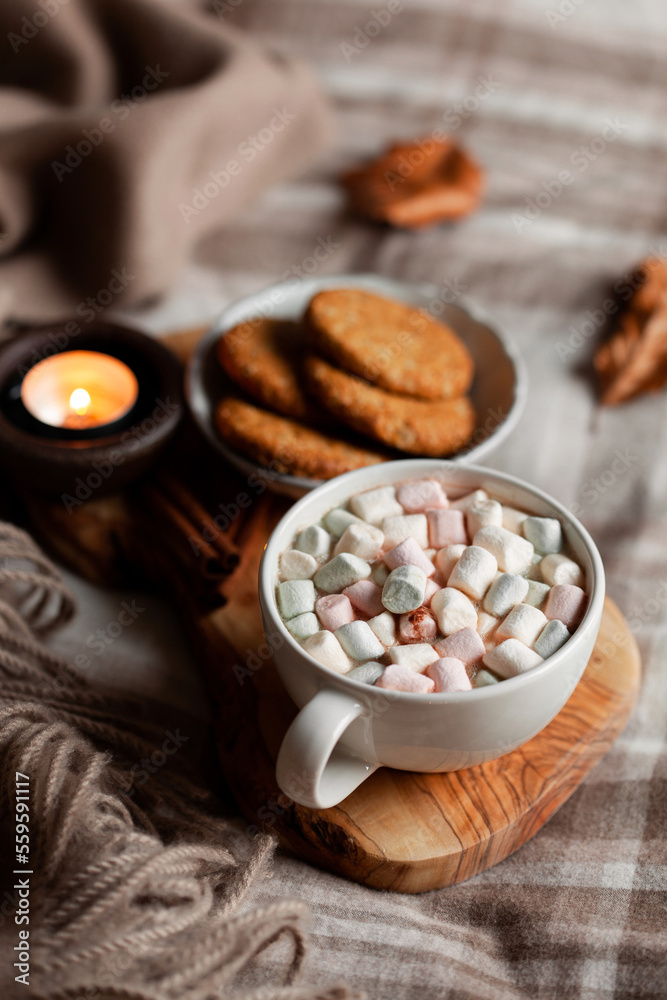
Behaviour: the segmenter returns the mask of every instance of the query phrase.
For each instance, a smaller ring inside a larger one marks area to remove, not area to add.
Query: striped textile
[[[378,1000],[631,1000],[658,1000],[667,996],[667,776],[666,730],[667,566],[667,393],[642,399],[615,410],[597,410],[586,372],[601,304],[611,283],[649,252],[667,252],[667,10],[661,0],[627,3],[616,0],[407,0],[370,42],[350,51],[374,12],[387,10],[387,0],[219,0],[219,14],[288,54],[301,56],[315,65],[339,109],[338,145],[318,168],[300,181],[277,187],[198,251],[198,260],[166,303],[135,318],[156,330],[204,320],[229,301],[304,267],[319,238],[335,245],[319,273],[363,271],[460,287],[511,332],[529,364],[530,390],[526,412],[512,439],[493,454],[488,464],[529,479],[579,510],[604,555],[610,594],[637,624],[645,672],[640,700],[629,726],[602,764],[540,833],[514,857],[465,884],[415,897],[377,893],[282,856],[260,899],[297,895],[313,908],[310,978],[322,985],[341,979]],[[481,212],[460,224],[414,233],[393,232],[346,218],[336,176],[392,139],[422,136],[446,121],[487,169],[487,192]],[[258,960],[257,984],[279,963],[270,951]],[[558,193],[559,172],[572,175]]]

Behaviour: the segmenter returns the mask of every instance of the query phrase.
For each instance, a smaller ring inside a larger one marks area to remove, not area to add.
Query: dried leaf
[[[421,141],[393,145],[382,156],[361,168],[350,172],[343,177],[352,210],[368,218],[407,228],[417,228],[465,216],[477,208],[481,200],[483,171],[467,154],[450,139],[435,140],[430,137]]]
[[[616,405],[646,392],[660,390],[667,382],[667,259],[651,258],[642,264],[636,273],[639,284],[630,301],[626,312],[621,316],[618,326],[609,338],[598,347],[594,359],[594,366],[600,380],[600,400],[603,405]]]

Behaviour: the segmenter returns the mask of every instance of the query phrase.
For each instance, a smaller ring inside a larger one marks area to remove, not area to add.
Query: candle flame
[[[71,409],[79,416],[85,416],[88,410],[91,402],[90,394],[84,388],[77,388],[71,393],[69,404]]]

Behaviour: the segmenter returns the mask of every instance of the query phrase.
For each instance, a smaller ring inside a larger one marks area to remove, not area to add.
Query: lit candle
[[[21,398],[25,407],[33,417],[50,426],[71,429],[84,429],[95,428],[114,423],[128,413],[137,401],[139,388],[136,376],[125,363],[114,357],[100,352],[78,350],[60,353],[39,362],[26,374],[21,387]]]

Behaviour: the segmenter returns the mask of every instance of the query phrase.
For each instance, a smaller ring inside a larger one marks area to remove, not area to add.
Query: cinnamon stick
[[[195,527],[203,542],[216,552],[226,572],[230,572],[238,566],[240,559],[240,552],[238,547],[230,538],[227,532],[219,528],[202,503],[184,486],[169,475],[163,474],[158,477],[159,485],[169,499]],[[202,533],[206,531],[206,539]]]
[[[168,541],[198,572],[201,577],[215,583],[221,582],[229,573],[234,566],[225,566],[217,550],[201,536],[200,530],[175,504],[156,487],[150,484],[145,484],[142,489],[142,495],[148,508],[148,512],[172,529]]]

